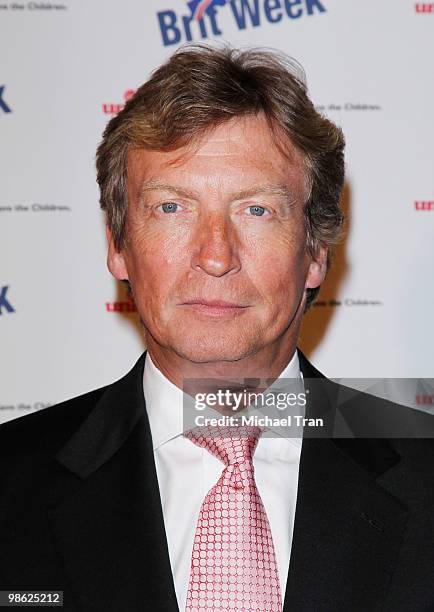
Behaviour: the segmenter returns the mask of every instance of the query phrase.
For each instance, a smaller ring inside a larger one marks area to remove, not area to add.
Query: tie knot
[[[184,436],[188,438],[194,443],[199,446],[205,448],[212,454],[221,460],[226,466],[249,462],[251,463],[259,438],[263,432],[263,428],[256,426],[242,425],[244,426],[209,426],[207,425],[193,428],[184,432]]]

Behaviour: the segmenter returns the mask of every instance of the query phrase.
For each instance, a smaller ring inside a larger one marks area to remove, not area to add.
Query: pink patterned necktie
[[[247,612],[282,612],[282,605],[278,572],[270,526],[265,509],[254,479],[254,470],[252,458],[263,428],[252,426],[227,426],[221,427],[201,426],[187,431],[183,434],[197,445],[205,448],[225,464],[221,477],[206,496],[200,510],[193,546],[190,578],[187,595],[186,612],[211,612],[217,610],[231,610]]]

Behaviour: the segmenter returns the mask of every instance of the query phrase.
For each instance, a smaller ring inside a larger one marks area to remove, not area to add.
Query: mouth
[[[199,314],[202,314],[214,316],[220,316],[240,314],[250,307],[222,300],[214,300],[194,299],[180,304],[180,306],[191,310]]]

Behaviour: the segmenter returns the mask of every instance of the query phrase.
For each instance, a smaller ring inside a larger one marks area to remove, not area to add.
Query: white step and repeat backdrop
[[[103,219],[99,210],[94,165],[95,150],[107,121],[152,71],[180,45],[189,41],[226,41],[238,46],[275,47],[295,57],[305,68],[314,104],[344,129],[347,141],[347,179],[343,203],[349,218],[346,239],[337,251],[335,266],[321,292],[317,305],[306,315],[301,346],[329,377],[433,377],[434,235],[434,93],[433,70],[434,44],[434,4],[402,0],[159,0],[64,0],[57,2],[0,2],[0,423],[109,383],[126,373],[143,349],[136,316],[123,288],[117,285],[106,270]]]

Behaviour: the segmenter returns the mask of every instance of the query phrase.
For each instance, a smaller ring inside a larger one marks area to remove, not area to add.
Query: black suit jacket
[[[145,358],[143,354],[131,371],[118,382],[69,401],[0,426],[0,590],[63,590],[65,611],[178,612],[169,558],[150,430],[143,393],[142,378]],[[432,440],[332,439],[305,439],[302,447],[297,504],[290,566],[284,602],[284,612],[323,611],[405,611],[412,612],[434,610],[434,446]],[[309,402],[311,414],[330,410],[331,396],[327,388]],[[300,365],[305,378],[322,376],[300,352]]]

